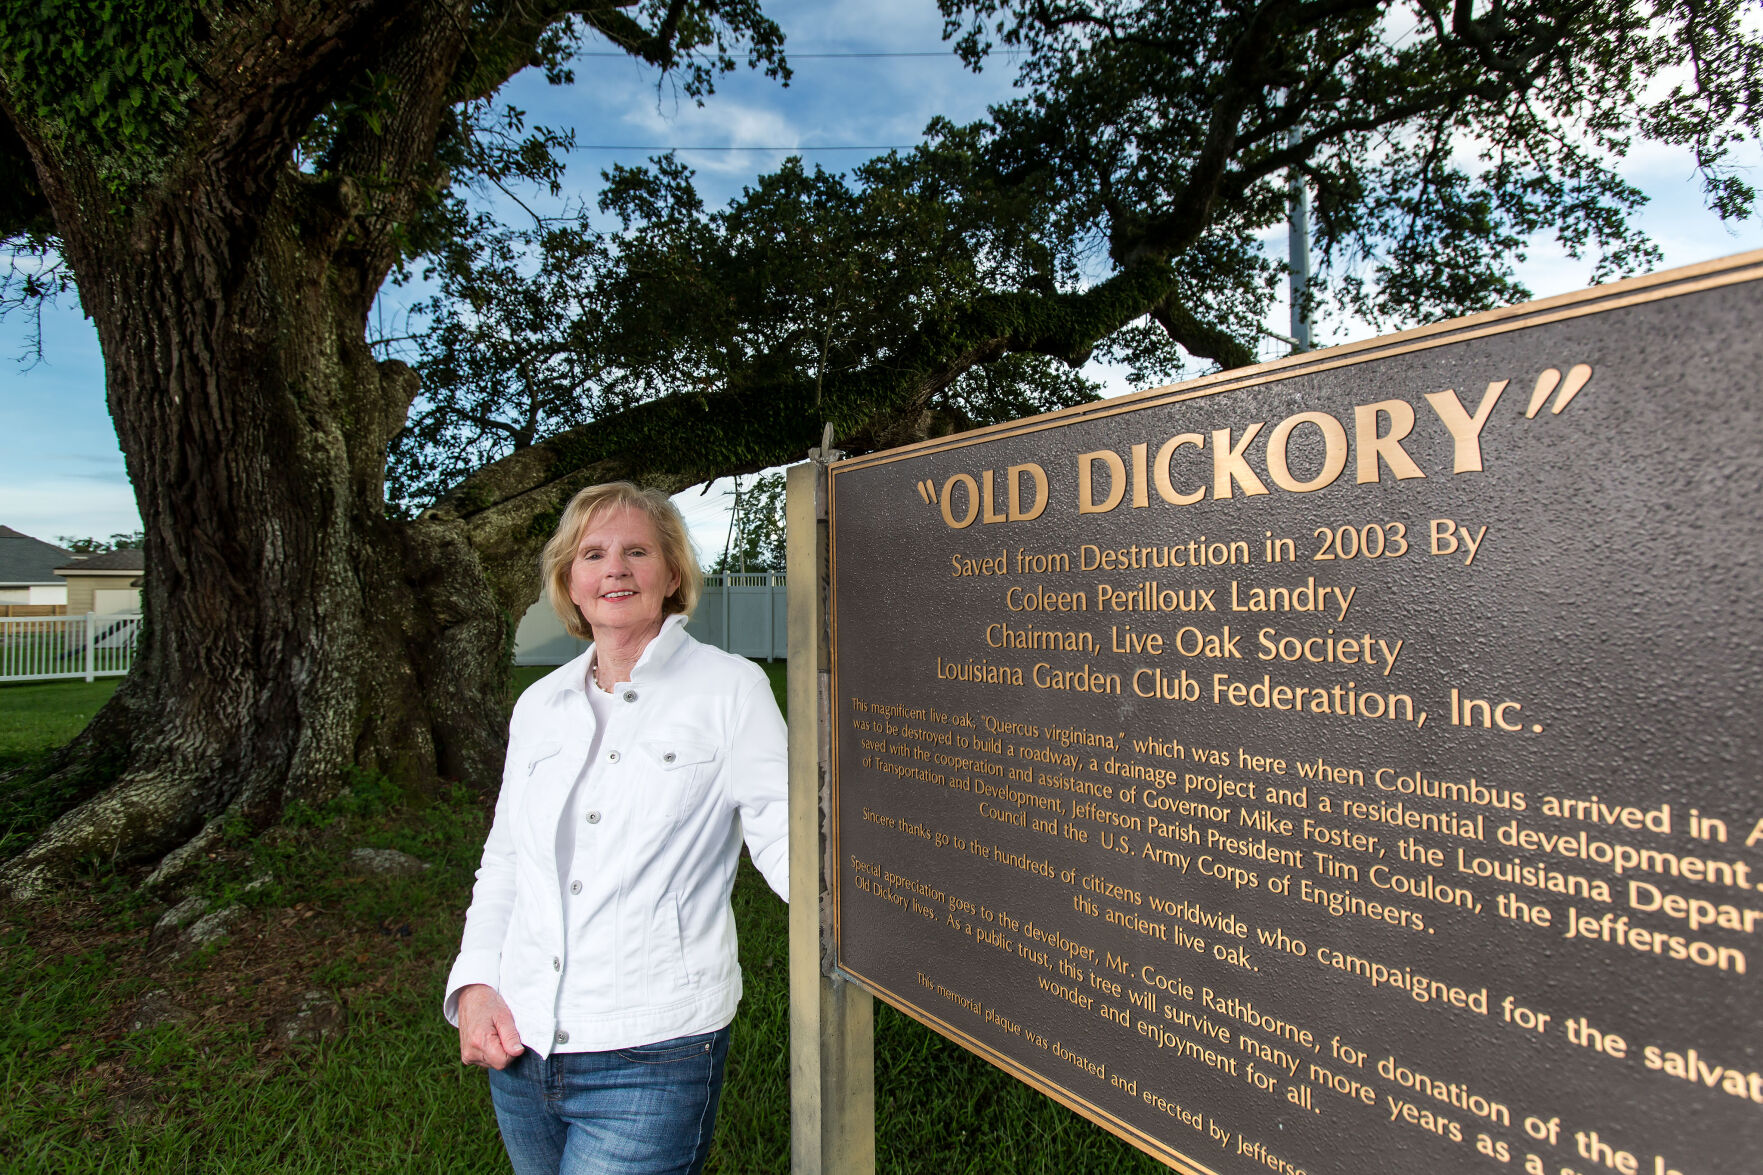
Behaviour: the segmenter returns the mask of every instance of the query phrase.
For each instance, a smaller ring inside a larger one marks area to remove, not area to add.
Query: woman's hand
[[[488,984],[472,984],[460,990],[458,1001],[458,1022],[462,1060],[465,1064],[501,1070],[524,1051],[511,1011],[497,991]]]

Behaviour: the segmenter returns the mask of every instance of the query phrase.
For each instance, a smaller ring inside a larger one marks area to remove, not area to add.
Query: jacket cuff
[[[789,843],[787,836],[774,841],[754,856],[749,845],[749,854],[753,856],[754,864],[775,894],[787,904],[789,900]]]
[[[462,952],[455,962],[448,977],[443,1005],[443,1014],[449,1024],[457,1028],[459,994],[462,989],[473,984],[484,984],[496,989],[500,978],[500,952],[479,950]]]

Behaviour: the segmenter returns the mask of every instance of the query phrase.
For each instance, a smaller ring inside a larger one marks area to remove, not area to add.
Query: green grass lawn
[[[227,939],[181,959],[149,946],[149,931],[166,906],[138,891],[139,872],[101,866],[42,906],[0,908],[0,1169],[9,1172],[505,1172],[483,1072],[459,1065],[456,1037],[438,1009],[487,822],[486,798],[460,786],[437,796],[404,795],[381,779],[361,778],[342,797],[318,810],[295,809],[282,830],[220,852],[194,886],[217,907],[236,902],[246,911]],[[912,1021],[880,1005],[875,1028],[878,1168],[899,1174],[1153,1172],[1162,1166]],[[710,1170],[723,1173],[788,1171],[787,928],[784,908],[744,858],[733,895],[745,984]],[[0,687],[1,772],[70,738],[116,683]],[[322,993],[344,1009],[341,1028],[325,1040],[289,1044],[274,1032],[309,990]],[[348,867],[352,848],[398,848],[432,865],[413,877],[360,876]],[[150,993],[181,1010],[181,1020],[136,1030],[137,1012]],[[548,670],[517,669],[516,694]],[[765,666],[783,704],[783,664]]]
[[[123,679],[117,676],[88,683],[78,680],[0,685],[0,772],[72,739],[115,690]]]

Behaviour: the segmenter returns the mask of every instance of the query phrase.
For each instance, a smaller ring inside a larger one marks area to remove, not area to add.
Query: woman
[[[445,999],[445,1015],[458,1027],[463,1062],[487,1067],[502,1137],[517,1174],[699,1172],[709,1150],[732,1019],[742,990],[729,897],[743,833],[754,863],[781,898],[788,895],[785,728],[764,673],[753,663],[698,643],[684,628],[702,586],[682,520],[665,495],[622,482],[586,488],[572,499],[543,555],[545,594],[573,635],[594,641],[586,653],[529,687],[514,708],[503,781]]]

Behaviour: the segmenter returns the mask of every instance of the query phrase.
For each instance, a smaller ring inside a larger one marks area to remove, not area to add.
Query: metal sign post
[[[826,466],[816,450],[815,459],[788,470],[786,508],[788,555],[788,668],[790,783],[790,931],[791,1169],[794,1175],[869,1175],[875,1167],[875,1139],[872,996],[832,974],[829,897],[824,887],[829,738],[827,482]]]

